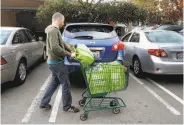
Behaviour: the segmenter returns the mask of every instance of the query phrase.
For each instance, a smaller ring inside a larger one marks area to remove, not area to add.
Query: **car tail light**
[[[123,45],[122,41],[120,41],[116,42],[114,45],[113,43],[112,49],[113,51],[122,50],[125,48],[124,43]]]
[[[159,57],[168,57],[167,53],[162,49],[149,49],[148,52],[151,56],[152,55]]]
[[[1,56],[0,63],[2,65],[3,65],[7,63],[5,59],[2,57]]]

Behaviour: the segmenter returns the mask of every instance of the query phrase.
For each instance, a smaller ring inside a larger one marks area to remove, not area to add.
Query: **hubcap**
[[[25,80],[26,76],[26,67],[22,62],[19,67],[19,76],[22,81]]]
[[[135,74],[138,74],[139,70],[139,64],[138,60],[135,60],[134,65],[134,70]]]

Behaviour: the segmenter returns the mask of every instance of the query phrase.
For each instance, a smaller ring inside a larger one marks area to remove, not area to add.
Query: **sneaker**
[[[76,113],[80,111],[79,109],[73,106],[70,107],[72,108],[70,108],[65,112],[69,112]]]
[[[45,105],[40,105],[40,108],[45,109],[51,109],[53,107],[49,104]]]

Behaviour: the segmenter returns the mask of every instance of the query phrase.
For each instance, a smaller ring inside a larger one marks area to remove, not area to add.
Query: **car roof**
[[[16,31],[21,29],[25,29],[27,28],[19,27],[1,27],[2,30],[9,30]]]
[[[183,25],[162,25],[158,27],[155,29],[163,28],[163,30],[172,30],[179,29],[183,29]]]
[[[152,32],[173,32],[175,31],[165,30],[140,30],[136,31],[132,31],[128,33],[136,33],[134,32],[139,33]]]
[[[97,23],[69,23],[67,24],[66,25],[66,26],[77,25],[103,25],[114,26],[110,24]]]

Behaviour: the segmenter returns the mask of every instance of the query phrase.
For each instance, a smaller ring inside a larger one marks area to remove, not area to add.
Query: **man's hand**
[[[71,58],[72,58],[76,57],[76,53],[74,52],[71,53]]]

